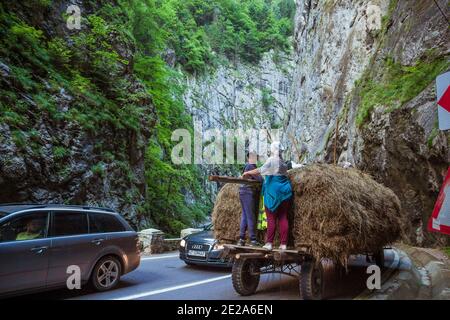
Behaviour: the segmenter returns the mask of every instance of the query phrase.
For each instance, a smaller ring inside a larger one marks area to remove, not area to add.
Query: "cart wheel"
[[[260,274],[253,274],[260,271],[256,260],[249,259],[238,259],[233,263],[232,272],[232,280],[233,286],[236,292],[243,296],[248,296],[254,294],[258,286],[260,279]]]
[[[381,268],[385,267],[384,266],[385,259],[384,255],[384,251],[385,250],[381,249],[375,253],[374,254],[373,256],[376,264]]]
[[[323,269],[321,263],[308,262],[304,262],[301,267],[301,272],[299,278],[299,284],[300,298],[307,300],[321,300],[323,291]]]

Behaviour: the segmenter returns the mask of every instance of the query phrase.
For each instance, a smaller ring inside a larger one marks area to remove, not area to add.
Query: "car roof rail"
[[[111,208],[98,206],[80,205],[73,205],[67,204],[69,205],[61,204],[48,204],[47,206],[51,207],[51,206],[55,207],[68,208],[78,208],[86,210],[100,210],[104,211],[111,212],[115,213],[116,211],[115,210]]]
[[[83,209],[88,209],[88,210],[90,209],[106,211],[115,213],[116,211],[113,209],[108,207],[92,206],[82,206]]]

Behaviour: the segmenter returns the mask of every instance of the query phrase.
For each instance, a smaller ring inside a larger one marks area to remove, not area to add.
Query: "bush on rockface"
[[[448,68],[450,64],[445,57],[436,57],[430,56],[417,61],[413,66],[404,66],[390,59],[386,60],[383,65],[383,70],[385,71],[380,79],[371,79],[369,73],[365,74],[360,82],[357,83],[357,87],[361,89],[360,93],[361,99],[356,120],[357,125],[361,126],[368,120],[373,109],[378,105],[385,106],[385,110],[388,112],[395,110],[416,96],[428,86],[437,76]]]
[[[171,184],[170,197],[159,203],[151,194],[146,195],[132,185],[141,182],[136,180],[135,174],[130,166],[130,149],[125,138],[149,129],[155,115],[147,106],[151,103],[157,106],[158,112],[157,148],[166,155],[171,147],[170,134],[174,127],[189,126],[189,117],[185,114],[181,100],[173,100],[174,89],[168,76],[171,72],[157,55],[150,56],[145,53],[139,54],[157,62],[151,66],[149,77],[130,69],[130,62],[134,62],[136,51],[132,30],[111,18],[89,15],[83,21],[86,28],[81,32],[68,35],[51,37],[36,26],[32,26],[8,10],[7,6],[2,4],[0,8],[0,32],[2,36],[0,50],[0,61],[8,67],[10,75],[0,80],[0,121],[11,128],[11,142],[2,140],[2,143],[14,143],[18,152],[23,153],[29,158],[33,156],[42,157],[42,153],[49,141],[42,137],[39,124],[43,120],[53,130],[75,125],[97,141],[91,155],[94,161],[86,169],[91,171],[95,179],[108,180],[108,176],[117,168],[122,175],[119,184],[128,183],[130,187],[118,201],[124,204],[141,206],[142,218],[162,224],[162,229],[174,233],[185,226],[201,220],[208,211],[205,199],[201,195],[199,173],[193,168],[171,168],[167,157],[160,162],[154,161],[157,153],[147,153],[146,168],[147,172],[155,171],[162,177],[172,174],[179,178]],[[69,151],[59,136],[52,136],[50,154],[53,173],[59,176],[58,181],[67,182],[71,175],[70,157],[80,156]],[[197,205],[189,206],[184,201],[184,191],[189,185],[199,197]],[[145,189],[155,191],[160,195],[165,193],[164,187],[155,177],[150,176]],[[146,140],[139,140],[135,147],[145,149]],[[111,144],[109,133],[114,134],[118,139]],[[157,218],[165,213],[170,221]],[[66,99],[64,109],[59,99]],[[140,204],[136,199],[145,199]]]

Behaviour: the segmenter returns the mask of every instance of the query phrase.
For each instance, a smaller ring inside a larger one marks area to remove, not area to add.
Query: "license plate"
[[[188,255],[193,256],[202,257],[206,257],[206,253],[205,251],[189,250],[188,253]]]

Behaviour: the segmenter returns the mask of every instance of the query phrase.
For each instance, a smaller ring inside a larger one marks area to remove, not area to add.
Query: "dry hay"
[[[355,169],[346,169],[331,165],[311,165],[298,169],[290,170],[288,174],[291,181],[294,193],[294,204],[290,216],[292,222],[290,226],[294,247],[300,247],[306,244],[310,244],[312,254],[317,258],[327,257],[345,264],[350,254],[374,252],[397,239],[400,233],[400,203],[398,198],[391,190],[376,182],[372,177]],[[223,240],[236,240],[239,234],[239,224],[241,211],[238,190],[240,185],[225,185],[219,193],[213,212],[213,220],[216,238]]]
[[[216,238],[224,242],[234,242],[239,239],[239,235],[241,212],[242,211],[239,196],[239,184],[225,184],[218,193],[212,215],[212,221],[214,228],[214,233]]]
[[[369,176],[355,169],[345,169],[340,167],[328,165],[314,165],[299,169],[291,170],[289,174],[294,192],[294,217],[293,234],[295,247],[303,243],[310,243],[314,256],[319,257],[328,257],[344,263],[349,254],[369,252],[374,252],[397,239],[400,233],[400,202],[396,195],[389,189],[378,183]]]

